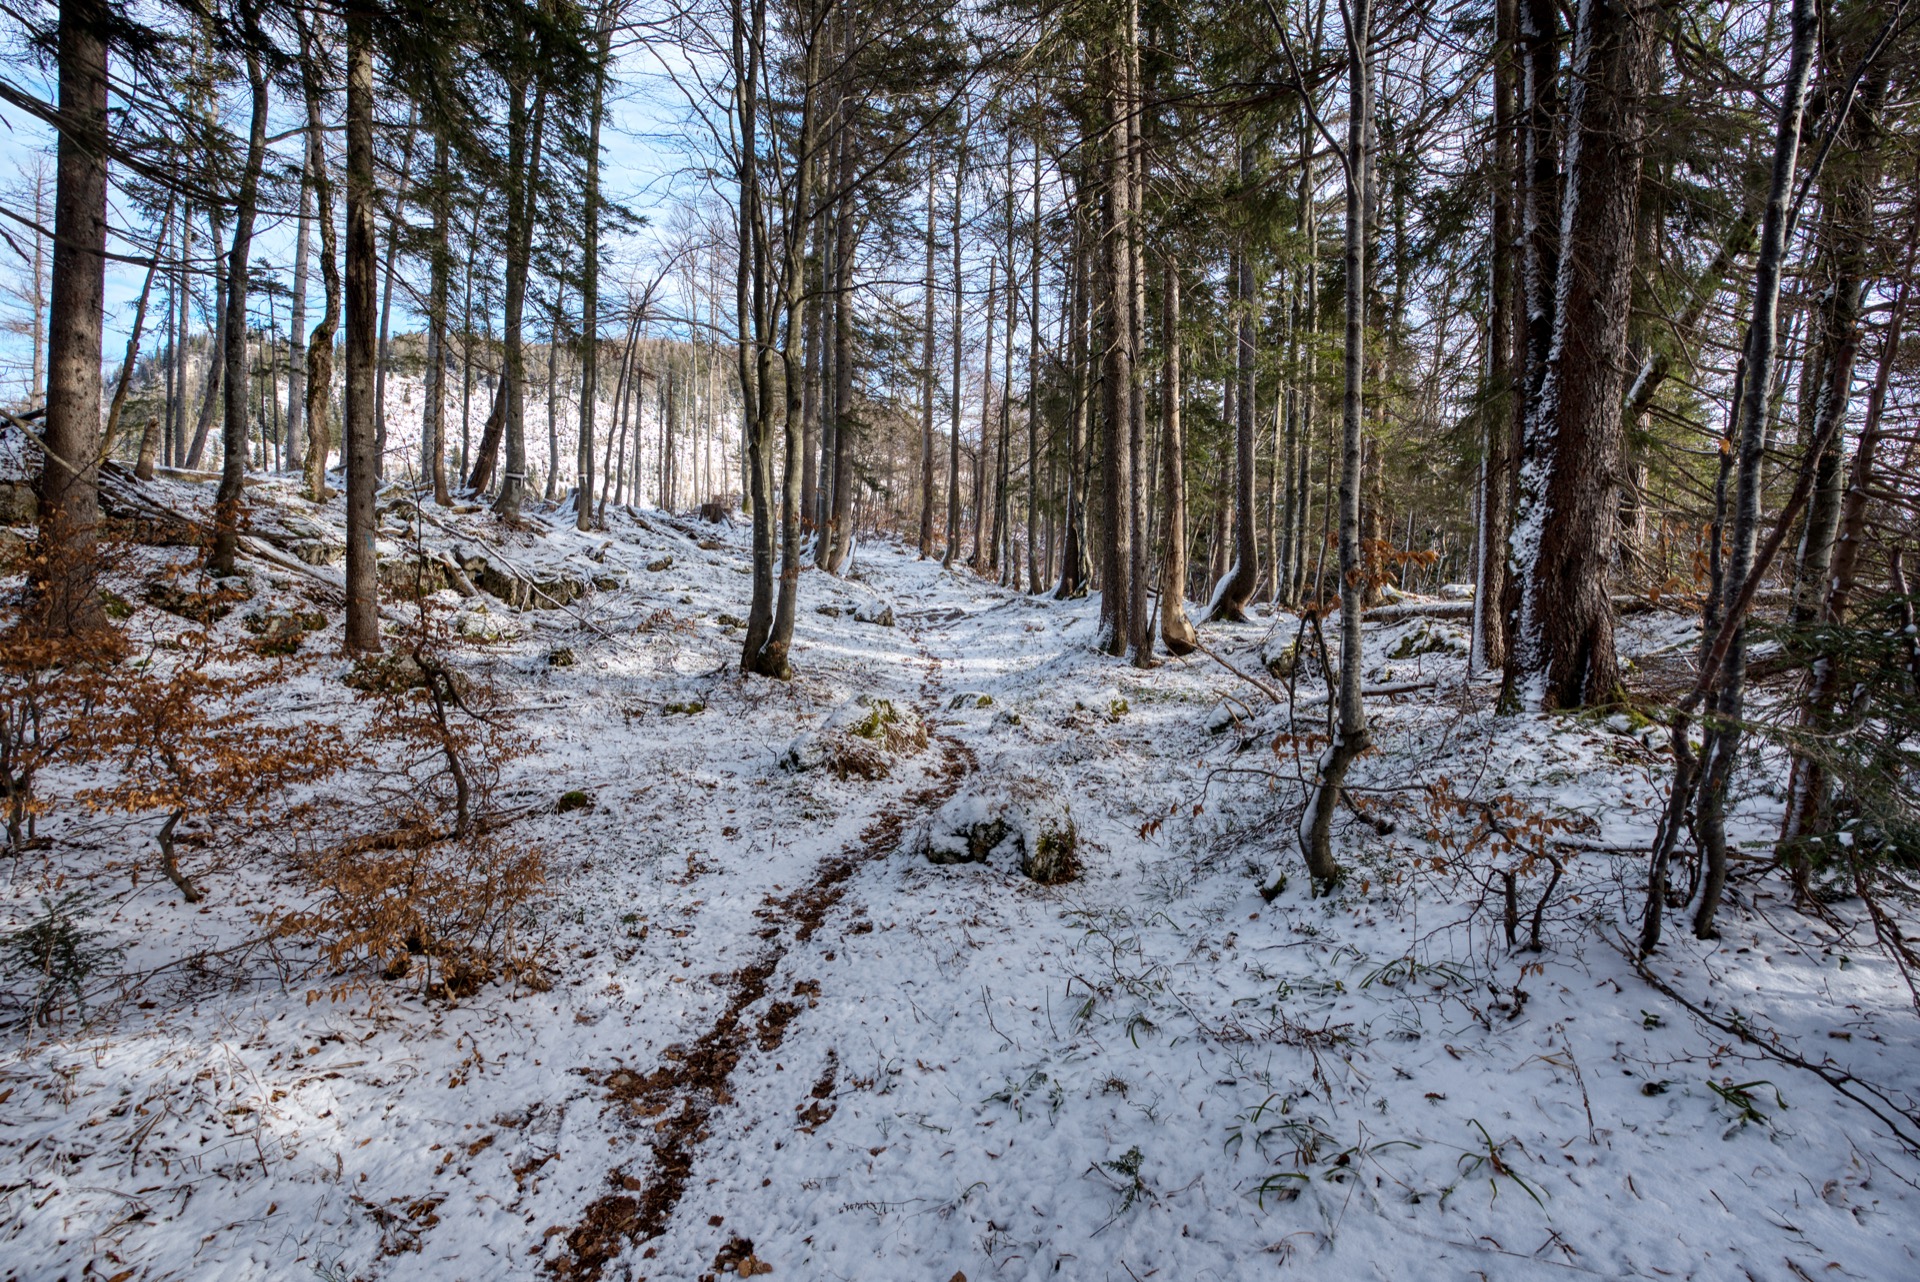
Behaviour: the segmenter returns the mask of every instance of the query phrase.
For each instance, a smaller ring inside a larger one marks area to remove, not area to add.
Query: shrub
[[[70,892],[55,898],[41,897],[41,912],[15,931],[0,936],[0,974],[26,980],[27,991],[21,995],[30,1021],[46,1025],[70,1002],[84,1014],[86,981],[114,969],[125,946],[103,942],[104,933],[89,926],[91,902],[83,892]]]
[[[161,853],[161,869],[190,904],[201,899],[200,891],[179,866],[177,836],[183,820],[242,834],[283,819],[286,790],[332,777],[356,758],[338,727],[322,722],[271,723],[258,697],[286,676],[287,660],[248,668],[246,651],[217,643],[208,631],[183,635],[173,651],[157,647],[139,664],[119,666],[103,684],[92,714],[74,735],[87,756],[117,769],[115,781],[81,790],[76,799],[92,810],[161,816],[154,836]]]
[[[538,979],[526,932],[530,903],[545,881],[545,854],[537,846],[507,837],[505,827],[519,815],[496,812],[491,801],[501,768],[531,746],[506,723],[500,689],[461,658],[486,644],[455,630],[444,608],[429,597],[418,602],[413,621],[388,654],[357,665],[349,680],[371,712],[366,740],[396,753],[378,766],[381,827],[302,857],[302,870],[319,892],[310,906],[278,917],[278,930],[312,939],[337,972],[416,980],[424,993],[451,999],[466,996],[496,976]],[[358,982],[349,976],[336,993]]]

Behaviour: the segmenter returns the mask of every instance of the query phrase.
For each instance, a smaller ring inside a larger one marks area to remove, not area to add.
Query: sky
[[[652,226],[608,241],[606,261],[614,266],[602,291],[619,288],[621,267],[653,256],[673,221],[671,207],[681,195],[692,194],[693,181],[685,176],[684,104],[679,92],[644,54],[631,51],[619,59],[603,135],[603,190],[607,198],[647,218]],[[15,213],[31,215],[16,189],[35,156],[44,154],[51,169],[53,131],[11,104],[0,103],[0,203]],[[139,265],[109,260],[106,273],[105,366],[110,373],[120,366],[145,272]],[[290,289],[298,220],[287,210],[263,211],[256,225],[252,259],[255,270],[272,267]],[[31,344],[26,334],[0,333],[0,405],[16,402],[27,391]],[[0,42],[0,74],[27,91],[50,98],[51,86],[45,70],[24,54],[16,30]],[[303,111],[298,101],[277,97],[271,108],[269,135],[295,129]],[[421,319],[408,305],[404,290],[395,290],[392,329],[397,334],[420,328]],[[26,273],[22,258],[0,242],[0,279],[9,284]],[[110,223],[117,228],[127,223],[118,188],[110,189]],[[142,349],[152,351],[154,312],[162,303],[157,284]],[[136,257],[145,250],[113,235],[109,251]],[[7,321],[27,318],[25,307],[0,300],[0,315]],[[31,235],[8,218],[16,243],[30,251]],[[278,144],[277,154],[291,164],[293,139]],[[284,299],[276,304],[282,327],[286,322]],[[229,118],[229,129],[245,124]]]

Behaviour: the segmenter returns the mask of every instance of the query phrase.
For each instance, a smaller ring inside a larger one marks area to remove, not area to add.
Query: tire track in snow
[[[700,1144],[709,1136],[712,1117],[732,1100],[731,1077],[751,1048],[765,1054],[777,1049],[802,1005],[780,997],[754,1017],[749,1011],[770,994],[773,977],[794,945],[807,943],[845,896],[853,875],[862,865],[895,853],[910,822],[947,801],[977,765],[973,752],[959,738],[932,730],[940,659],[920,644],[928,669],[922,682],[919,713],[942,757],[926,784],[884,806],[861,833],[858,844],[823,861],[808,883],[760,909],[770,946],[728,977],[726,1003],[709,1029],[675,1058],[642,1077],[632,1075],[611,1093],[635,1124],[651,1124],[650,1169],[643,1179],[616,1167],[608,1176],[615,1190],[588,1205],[577,1226],[566,1233],[566,1254],[548,1263],[548,1272],[562,1282],[592,1282],[623,1252],[664,1234],[690,1179]],[[815,983],[804,986],[808,995],[819,993]]]

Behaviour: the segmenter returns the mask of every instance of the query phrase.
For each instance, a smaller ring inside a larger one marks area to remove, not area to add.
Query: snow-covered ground
[[[817,1279],[1623,1278],[1920,1277],[1920,1160],[1902,1146],[1920,1099],[1919,1029],[1902,987],[1869,945],[1794,914],[1773,880],[1740,880],[1718,944],[1674,931],[1645,976],[1615,946],[1638,901],[1644,848],[1667,779],[1658,740],[1625,720],[1494,718],[1489,685],[1465,680],[1460,628],[1420,618],[1369,628],[1370,683],[1420,688],[1370,700],[1377,748],[1355,768],[1362,808],[1335,824],[1348,882],[1331,898],[1310,899],[1293,840],[1303,753],[1325,717],[1324,687],[1306,661],[1290,689],[1260,665],[1296,634],[1291,616],[1204,631],[1217,653],[1141,671],[1094,652],[1098,602],[1029,599],[870,542],[847,582],[805,574],[792,684],[742,678],[734,668],[747,597],[746,531],[620,511],[608,533],[512,535],[491,550],[535,578],[573,566],[607,584],[563,610],[487,610],[504,639],[492,663],[537,750],[513,765],[499,798],[521,805],[584,789],[591,806],[516,821],[553,861],[535,924],[551,985],[495,984],[452,1006],[383,982],[333,1001],[299,955],[258,947],[173,967],[96,1000],[90,1023],[8,1034],[0,1060],[0,1274],[17,1279],[693,1279],[725,1272]],[[128,884],[140,833],[73,815],[48,824],[55,846],[5,864],[7,909],[17,922],[57,880],[96,893],[129,975],[249,938],[257,911],[296,893],[273,850],[189,852],[210,901],[192,908],[153,875]],[[1046,887],[1023,875],[1011,840],[982,863],[933,864],[953,819],[1071,817],[1080,875]],[[792,747],[886,701],[929,731],[924,749],[903,734],[883,778],[782,766]],[[1553,859],[1564,864],[1537,953],[1507,946],[1498,872],[1517,867],[1521,943]],[[289,716],[355,716],[331,661],[284,688]],[[1736,808],[1736,835],[1763,844],[1780,804],[1763,763]],[[1628,621],[1624,649],[1654,655],[1693,636],[1689,620],[1655,614]],[[300,572],[255,567],[261,599],[324,595]],[[1727,1031],[1741,1029],[1842,1079],[1843,1092]],[[452,516],[435,537],[483,543],[490,521]],[[1516,842],[1471,841],[1487,802]],[[1256,890],[1276,863],[1295,875],[1271,905]],[[335,522],[271,490],[296,525]],[[134,630],[167,626],[143,607]]]

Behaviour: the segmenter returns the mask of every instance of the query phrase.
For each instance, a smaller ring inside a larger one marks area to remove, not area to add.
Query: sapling
[[[76,735],[88,756],[118,772],[114,781],[82,789],[76,798],[90,810],[159,816],[153,835],[160,852],[160,868],[189,904],[201,901],[202,893],[180,866],[181,825],[189,820],[210,830],[227,829],[230,837],[261,826],[282,815],[289,789],[326,780],[347,766],[356,756],[337,726],[312,720],[289,724],[270,722],[258,696],[286,678],[290,662],[284,659],[262,666],[248,650],[217,642],[210,631],[179,636],[172,649],[156,646],[141,663],[120,666],[104,684],[93,715]]]

